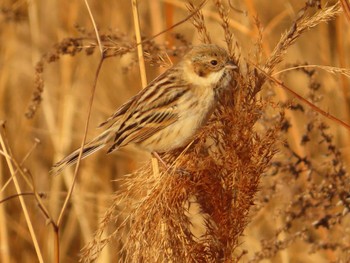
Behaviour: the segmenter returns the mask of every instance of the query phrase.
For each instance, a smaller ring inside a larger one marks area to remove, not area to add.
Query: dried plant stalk
[[[318,107],[324,93],[322,87],[328,86],[333,98],[321,107],[334,111],[333,107],[337,107],[339,118],[346,119],[340,114],[347,111],[347,98],[338,92],[334,78],[325,78],[322,74],[340,74],[349,79],[346,51],[349,43],[328,53],[334,42],[327,34],[310,34],[308,40],[290,50],[287,65],[304,62],[286,70],[277,69],[278,64],[285,61],[285,55],[303,33],[321,23],[330,21],[340,14],[340,2],[345,15],[349,14],[348,1],[341,1],[333,6],[321,6],[321,0],[307,0],[290,27],[282,37],[277,35],[288,19],[289,9],[278,5],[262,10],[252,5],[270,5],[268,1],[234,3],[230,1],[212,0],[194,1],[189,4],[190,15],[153,36],[144,35],[141,41],[147,65],[168,66],[164,57],[180,58],[192,43],[185,37],[197,31],[202,43],[225,41],[231,56],[240,66],[240,71],[210,120],[188,147],[164,154],[163,158],[172,168],[154,173],[150,162],[138,170],[125,151],[109,158],[96,155],[87,161],[79,185],[60,227],[60,234],[54,237],[44,221],[57,228],[51,216],[62,203],[66,187],[59,176],[53,179],[45,175],[58,151],[58,139],[63,133],[55,129],[56,124],[72,131],[65,135],[64,145],[77,144],[77,131],[82,130],[79,109],[87,101],[82,91],[89,86],[87,72],[91,72],[90,57],[103,45],[106,58],[117,57],[105,63],[100,81],[101,88],[94,112],[97,124],[100,120],[99,112],[108,113],[124,99],[133,94],[139,84],[134,77],[137,60],[133,54],[137,45],[130,27],[131,17],[130,1],[118,1],[108,7],[117,7],[118,20],[107,33],[101,33],[99,46],[94,32],[78,27],[79,36],[67,37],[42,56],[35,69],[35,89],[27,117],[32,118],[41,104],[45,78],[51,89],[52,111],[45,106],[34,120],[23,120],[23,105],[31,91],[32,54],[44,47],[59,30],[63,34],[69,33],[74,22],[85,23],[82,15],[76,16],[83,7],[79,1],[74,1],[75,12],[65,12],[55,16],[37,16],[49,6],[45,1],[39,0],[30,5],[30,16],[22,15],[28,13],[28,3],[24,1],[5,1],[0,11],[0,20],[5,21],[0,34],[6,40],[0,49],[1,59],[5,66],[0,73],[0,117],[7,120],[11,147],[16,156],[23,156],[32,146],[32,136],[39,137],[43,143],[19,163],[12,159],[16,176],[23,192],[13,195],[12,174],[7,168],[0,171],[1,181],[6,183],[1,186],[1,215],[6,218],[1,224],[0,239],[10,254],[1,256],[1,260],[19,262],[40,260],[53,262],[52,243],[56,242],[56,261],[76,260],[83,241],[89,239],[91,229],[97,229],[92,242],[83,250],[81,261],[122,262],[258,262],[264,261],[289,262],[304,260],[308,262],[350,262],[349,243],[350,182],[346,160],[347,142],[348,131],[335,123],[325,123],[330,117],[319,117],[314,109],[276,97],[267,80],[276,80],[268,74],[285,72],[276,82],[287,87],[304,87],[302,96]],[[320,43],[322,52],[314,57],[331,66],[305,65],[304,48],[309,50]],[[91,8],[101,29],[111,22],[106,20],[117,16],[99,12],[104,6]],[[183,16],[186,2],[164,0],[172,8],[171,17]],[[101,223],[97,226],[99,212],[105,210],[107,195],[118,189]],[[41,47],[24,29],[30,28],[36,36],[41,22],[49,22],[42,29]],[[143,3],[140,18],[141,24],[146,24],[153,12]],[[29,215],[36,236],[32,240],[29,232],[23,226]],[[244,3],[251,10],[258,10],[259,20],[236,10],[245,10]],[[16,196],[24,197],[29,211],[24,213]],[[168,42],[153,41],[156,37],[170,31]],[[192,31],[179,25],[191,19],[195,26]],[[267,60],[268,44],[280,39]],[[76,110],[74,114],[65,102],[68,93]],[[336,26],[347,33],[347,21],[339,22]],[[109,180],[134,170],[132,174],[124,176],[115,183]],[[256,54],[250,55],[251,42],[256,42]],[[148,66],[146,72],[155,76],[158,72]],[[332,67],[333,61],[340,61],[342,68]],[[49,199],[47,203],[37,191],[44,192]],[[56,62],[66,55],[74,58]],[[333,27],[320,27],[323,33]],[[209,31],[209,26],[224,30]],[[13,156],[0,151],[2,157]],[[13,34],[13,23],[19,29]],[[258,31],[251,28],[252,22],[257,26]],[[29,240],[34,249],[27,249]],[[40,256],[35,253],[34,245],[39,250]],[[236,36],[244,46],[238,46]],[[33,175],[29,183],[27,175]]]
[[[268,167],[276,151],[275,145],[283,124],[283,114],[274,120],[274,124],[266,128],[256,129],[257,123],[268,106],[268,102],[263,103],[255,98],[264,83],[255,70],[246,65],[247,71],[235,76],[237,82],[233,84],[208,124],[189,147],[168,153],[161,157],[173,167],[158,174],[152,174],[150,166],[146,166],[135,173],[122,180],[122,190],[117,194],[112,207],[106,215],[93,241],[84,250],[82,260],[88,262],[95,259],[104,245],[111,241],[112,237],[118,237],[120,250],[118,254],[124,262],[158,262],[171,261],[182,258],[184,262],[234,262],[239,260],[241,256],[236,249],[239,243],[239,239],[250,220],[249,212],[255,200],[261,176]],[[283,36],[264,66],[271,69],[282,60],[286,50],[305,30],[335,17],[339,12],[339,6],[335,5],[320,11],[311,17],[305,15],[306,7],[299,13],[299,17],[290,31]],[[203,19],[200,15],[194,16],[195,26],[205,42],[210,41]],[[225,29],[227,44],[231,45],[232,38],[228,31],[227,23],[221,4],[217,1]],[[113,233],[105,239],[101,239],[102,234],[113,220],[120,223]],[[196,218],[201,218],[202,223],[198,230],[193,227],[194,223],[191,214],[194,207],[200,208]],[[284,243],[286,248],[297,236],[290,238],[289,242]],[[190,3],[190,10],[194,8]],[[118,212],[114,211],[118,207]]]
[[[227,9],[223,4],[221,0],[216,0],[215,3],[216,6],[222,22],[221,21],[221,25],[224,31],[225,43],[226,41],[228,51],[230,55],[235,53],[233,49],[235,44],[236,47],[238,45],[236,41],[234,44],[234,38],[233,34],[230,29],[229,23],[230,19],[229,18]]]
[[[265,65],[265,69],[271,71],[277,64],[281,62],[286,51],[297,39],[301,34],[323,22],[327,22],[333,19],[341,13],[341,7],[339,3],[337,3],[329,7],[326,7],[322,9],[315,14],[310,17],[307,12],[309,7],[306,3],[306,6],[298,12],[296,21],[293,25],[288,31],[284,33],[267,61]]]
[[[239,238],[249,221],[249,210],[253,203],[258,188],[260,175],[267,167],[275,152],[274,146],[279,129],[279,121],[271,129],[254,131],[254,126],[267,105],[247,95],[254,87],[253,70],[245,76],[237,77],[238,81],[227,94],[208,125],[202,131],[190,147],[165,154],[162,158],[173,167],[169,170],[160,172],[159,176],[155,176],[148,165],[122,180],[124,190],[117,194],[112,207],[104,219],[93,242],[84,250],[83,261],[91,261],[98,255],[98,251],[113,237],[122,237],[120,254],[125,262],[163,262],[181,258],[188,261],[214,262],[235,260],[237,256],[236,248]],[[194,234],[190,214],[195,203],[199,208],[204,220],[202,233],[199,237]],[[112,236],[100,241],[103,232],[113,219],[117,222],[122,222]],[[121,207],[121,212],[115,216],[113,210],[117,207]]]
[[[193,24],[197,30],[200,39],[202,43],[206,43],[207,44],[211,43],[211,40],[210,35],[206,26],[203,14],[200,10],[196,12],[195,12],[197,9],[195,5],[194,5],[192,1],[189,1],[187,8],[188,9],[190,13],[194,13],[191,20]]]

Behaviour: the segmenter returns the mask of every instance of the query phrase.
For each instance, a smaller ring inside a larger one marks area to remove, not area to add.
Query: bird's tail
[[[105,132],[95,138],[91,141],[84,145],[81,159],[83,159],[104,147],[108,142],[110,138],[110,132],[111,131],[107,130]],[[55,164],[53,166],[50,171],[50,174],[55,175],[56,175],[62,171],[63,169],[76,163],[78,159],[80,151],[80,148],[79,148],[63,159]]]

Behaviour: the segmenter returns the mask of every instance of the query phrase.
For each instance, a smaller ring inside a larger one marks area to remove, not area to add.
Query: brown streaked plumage
[[[180,62],[169,69],[155,79],[146,87],[124,104],[100,126],[105,127],[105,131],[84,146],[82,159],[108,145],[108,153],[131,143],[135,144],[151,152],[162,152],[174,149],[185,145],[189,142],[196,132],[208,119],[215,107],[219,89],[227,87],[231,79],[230,70],[238,68],[231,60],[225,50],[215,45],[201,45],[192,48],[183,58]],[[51,173],[56,174],[67,166],[74,164],[77,160],[79,153],[78,149],[53,166]]]

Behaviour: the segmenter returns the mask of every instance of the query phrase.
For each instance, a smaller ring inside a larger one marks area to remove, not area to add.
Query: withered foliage
[[[161,157],[172,166],[167,169],[160,167],[160,173],[156,175],[149,165],[122,180],[122,190],[116,194],[113,206],[106,215],[93,243],[86,249],[84,259],[88,261],[94,257],[103,244],[113,237],[123,237],[120,252],[126,262],[163,262],[181,258],[191,261],[212,262],[237,260],[237,255],[235,249],[238,245],[238,240],[249,221],[249,209],[253,205],[261,174],[267,167],[275,152],[274,145],[280,129],[280,121],[261,131],[255,131],[254,126],[261,116],[268,104],[250,96],[255,88],[254,70],[250,69],[245,77],[236,75],[236,81],[226,95],[208,125],[204,128],[190,147],[170,152]],[[190,215],[196,205],[199,213],[191,216],[195,218],[202,217],[202,233],[198,236],[194,235],[195,228]],[[115,232],[105,240],[100,240],[104,229],[110,222],[122,222]]]
[[[0,22],[1,20],[8,23],[13,22],[21,22],[27,19],[28,17],[27,18],[26,8],[28,8],[27,4],[25,2],[21,3],[21,1],[17,1],[13,2],[14,1],[8,1],[4,0],[0,5]]]
[[[166,169],[160,166],[160,173],[156,173],[149,165],[126,177],[121,179],[122,189],[117,193],[113,204],[106,214],[94,239],[84,250],[82,259],[87,262],[96,258],[103,246],[115,238],[119,248],[119,259],[124,262],[167,262],[182,259],[181,262],[238,262],[246,252],[238,249],[241,236],[251,218],[249,212],[255,201],[261,176],[267,171],[275,154],[283,132],[288,132],[284,127],[289,124],[281,112],[275,116],[269,116],[266,112],[270,105],[268,99],[262,100],[256,98],[265,81],[264,76],[241,60],[241,72],[236,75],[230,91],[226,93],[220,106],[208,124],[189,147],[165,154],[162,158],[172,167]],[[307,234],[307,227],[293,232],[283,241],[279,241],[279,233],[288,231],[312,209],[323,209],[333,202],[334,206],[338,200],[347,203],[346,186],[340,191],[339,187],[345,174],[345,170],[341,163],[340,154],[332,145],[331,139],[323,123],[317,123],[315,115],[309,125],[320,132],[327,149],[322,153],[333,157],[332,162],[325,165],[334,169],[334,175],[328,174],[326,178],[333,178],[331,186],[327,180],[320,184],[315,184],[314,180],[310,180],[317,189],[307,188],[296,194],[288,208],[280,214],[287,218],[284,226],[277,230],[275,236],[270,240],[262,240],[262,250],[249,260],[254,262],[273,257],[281,250],[286,248],[298,238],[311,240],[311,236]],[[305,31],[322,22],[330,20],[340,12],[338,5],[322,9],[310,14],[310,5],[308,4],[299,13],[295,23],[283,36],[264,66],[267,71],[272,72],[275,66],[282,61],[287,48]],[[308,158],[297,156],[286,143],[284,156],[293,155],[284,162],[273,162],[273,167],[278,167],[277,174],[283,174],[283,179],[291,182],[298,179],[300,173],[307,174],[306,170],[300,171],[299,165],[317,174]],[[344,214],[331,211],[311,224],[309,229],[335,224]],[[227,44],[232,47],[233,36],[230,32],[221,1],[215,1],[222,19]],[[194,16],[195,25],[205,42],[211,41],[204,23],[203,15]],[[310,83],[314,103],[318,84]],[[102,237],[110,225],[116,224],[111,235]],[[311,242],[317,250],[322,248],[319,244]],[[240,56],[238,47],[235,52],[236,60]],[[339,195],[332,199],[328,194]],[[318,190],[314,195],[308,190]],[[190,5],[190,10],[194,9],[194,5]],[[262,118],[266,122],[259,123]],[[274,178],[282,179],[274,174]]]
[[[219,19],[218,28],[222,28],[221,36],[229,53],[239,66],[229,89],[225,91],[214,114],[189,146],[160,155],[168,167],[149,161],[132,173],[118,178],[114,183],[118,189],[89,243],[81,250],[80,261],[91,262],[100,258],[107,245],[112,255],[108,257],[113,262],[258,262],[268,259],[279,261],[279,256],[287,251],[293,251],[283,259],[292,262],[310,262],[292,257],[294,246],[304,246],[303,255],[314,254],[333,262],[350,262],[350,231],[348,227],[350,206],[350,178],[336,136],[331,129],[329,122],[298,101],[281,101],[261,70],[273,75],[284,60],[287,52],[304,33],[320,24],[333,20],[342,12],[339,2],[332,5],[322,5],[320,1],[305,1],[288,28],[281,36],[268,56],[264,49],[263,28],[259,17],[254,18],[257,34],[255,50],[247,55],[243,51],[245,47],[232,32],[231,20],[236,9],[232,6],[234,1],[205,1],[212,18]],[[35,68],[35,88],[25,117],[33,118],[43,99],[45,72],[50,63],[55,63],[65,56],[92,56],[100,51],[93,31],[78,26],[79,37],[69,37],[62,40],[42,55]],[[145,58],[149,66],[170,67],[170,58],[181,57],[191,45],[185,34],[167,32],[168,42],[160,43],[145,33],[142,44]],[[319,69],[349,77],[349,70],[328,66],[320,66],[313,69],[306,64],[299,63],[289,67],[298,69],[295,73],[302,75],[307,81],[307,99],[318,106],[322,101],[323,84],[317,75]],[[133,54],[137,45],[132,34],[115,31],[100,32],[100,36],[105,52],[105,59]],[[205,43],[218,42],[206,25],[207,16],[203,9],[198,11],[198,1],[185,1],[187,10],[194,15],[190,18],[200,40]],[[67,251],[73,242],[81,249],[80,236],[72,234],[68,237],[64,228],[76,229],[76,217],[84,237],[88,232],[83,229],[95,219],[84,218],[85,213],[69,211],[70,216],[60,229],[67,243],[59,245]],[[1,8],[0,14],[7,21],[18,21],[25,14],[17,8]],[[290,116],[299,116],[304,128],[299,135],[295,137],[295,122],[290,121]],[[99,176],[93,169],[86,169],[81,184]],[[135,55],[128,63],[130,70],[138,62]],[[67,189],[53,186],[58,196]],[[100,174],[107,170],[100,164],[95,164]],[[116,170],[110,167],[111,178],[115,178]],[[259,225],[263,221],[268,221],[270,225]],[[255,236],[255,232],[263,232],[262,236]],[[288,77],[289,72],[283,74],[281,78]]]
[[[42,55],[41,59],[37,63],[35,69],[35,89],[33,93],[31,101],[25,114],[28,119],[33,118],[42,100],[42,94],[44,90],[44,81],[43,77],[45,65],[56,62],[64,55],[74,56],[80,53],[84,53],[88,56],[92,55],[96,52],[98,44],[92,32],[87,32],[86,29],[76,26],[77,29],[83,36],[75,38],[72,37],[63,39],[62,41],[54,45],[54,47],[48,52]],[[171,65],[168,59],[168,55],[175,57],[183,54],[188,48],[190,44],[183,40],[180,34],[177,34],[173,36],[175,40],[179,40],[185,45],[179,48],[166,49],[165,47],[158,45],[153,41],[146,41],[143,45],[144,55],[146,60],[150,65],[168,67]],[[120,32],[111,32],[100,35],[101,42],[104,48],[104,53],[105,59],[113,57],[121,57],[126,54],[133,52],[135,50],[136,44],[132,39],[128,39],[126,35]]]
[[[284,223],[277,229],[272,237],[261,241],[261,250],[248,262],[257,262],[261,260],[274,257],[277,253],[289,246],[298,239],[308,244],[309,253],[327,250],[338,252],[341,256],[331,258],[336,262],[346,262],[350,259],[349,254],[349,238],[347,229],[349,209],[349,200],[350,178],[344,163],[342,155],[335,144],[334,137],[329,130],[329,126],[312,111],[297,104],[291,104],[289,110],[302,112],[308,119],[304,130],[297,143],[310,150],[302,155],[298,154],[286,140],[280,149],[280,153],[274,160],[264,180],[269,187],[261,188],[260,201],[266,206],[278,197],[286,207],[278,211],[278,216],[284,218]],[[317,80],[315,70],[302,69],[301,71],[308,77],[309,100],[317,104],[323,99],[319,93],[322,86]],[[283,197],[276,189],[288,185],[292,197],[288,199],[287,194]],[[287,123],[283,132],[287,135],[294,128]],[[344,236],[340,241],[339,236]]]

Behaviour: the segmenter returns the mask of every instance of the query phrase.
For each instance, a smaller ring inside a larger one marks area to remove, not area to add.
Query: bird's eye
[[[215,66],[216,64],[217,66],[218,61],[217,63],[217,60],[212,60],[210,61],[211,65]]]

